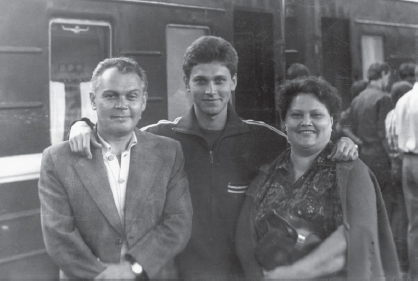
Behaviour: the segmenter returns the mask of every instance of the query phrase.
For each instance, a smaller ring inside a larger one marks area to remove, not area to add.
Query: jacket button
[[[120,238],[119,237],[116,241],[116,244],[122,244],[123,242],[124,241]]]
[[[346,230],[349,230],[350,229],[350,225],[348,223],[344,223],[344,226]]]

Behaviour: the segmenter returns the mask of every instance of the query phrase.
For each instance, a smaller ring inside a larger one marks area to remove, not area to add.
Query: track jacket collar
[[[228,103],[227,108],[227,119],[225,127],[222,134],[222,137],[241,134],[249,132],[250,130],[249,126],[243,121],[241,119],[237,114],[230,103]],[[192,106],[188,113],[180,118],[176,125],[172,129],[177,132],[191,134],[203,137],[200,131],[199,126],[196,115],[195,116],[194,106]]]

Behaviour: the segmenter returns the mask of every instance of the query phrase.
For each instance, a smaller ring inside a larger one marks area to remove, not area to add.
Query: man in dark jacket
[[[393,211],[394,199],[396,196],[391,187],[389,149],[386,139],[385,124],[385,120],[388,113],[393,107],[392,101],[390,95],[385,91],[388,85],[390,76],[390,69],[388,65],[384,63],[374,63],[369,67],[367,75],[369,82],[368,87],[351,102],[349,119],[352,132],[357,136],[360,149],[360,157],[376,176],[380,186],[385,203],[388,215],[390,221]]]
[[[237,53],[230,43],[221,38],[212,36],[204,36],[195,41],[187,50],[183,62],[184,80],[187,92],[191,94],[193,101],[193,106],[187,114],[172,121],[161,121],[157,124],[146,126],[143,130],[175,139],[182,144],[185,161],[185,169],[188,177],[193,209],[192,235],[186,248],[176,259],[181,277],[188,279],[230,280],[234,278],[243,277],[243,271],[235,251],[235,232],[238,218],[248,185],[258,173],[260,167],[274,160],[287,146],[287,139],[284,133],[262,122],[241,120],[230,103],[231,94],[235,89],[237,81],[236,75],[238,59]],[[90,128],[82,122],[76,122],[78,134],[72,133],[70,140],[75,151],[89,154],[90,145],[83,145],[90,142]],[[339,140],[330,157],[341,160],[357,158],[357,151],[350,139]]]

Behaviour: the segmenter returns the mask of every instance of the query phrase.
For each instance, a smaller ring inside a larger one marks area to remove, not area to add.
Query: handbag
[[[255,258],[262,267],[267,270],[271,270],[279,266],[288,265],[301,258],[310,252],[321,243],[323,239],[313,224],[289,213],[281,210],[270,210],[261,220],[257,221],[255,226],[259,233],[266,233],[258,242],[255,249]]]

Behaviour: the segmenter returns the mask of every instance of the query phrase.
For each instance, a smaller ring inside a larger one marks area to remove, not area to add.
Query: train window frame
[[[165,32],[166,38],[166,60],[167,82],[167,114],[168,120],[172,121],[177,118],[185,114],[190,108],[193,103],[191,96],[187,94],[183,80],[182,63],[183,56],[187,47],[195,40],[201,36],[209,35],[211,34],[211,30],[209,26],[199,25],[168,24],[167,24]],[[176,40],[176,42],[181,41],[182,48],[175,48],[178,46],[174,46],[174,52],[170,52],[173,50],[173,45],[170,41],[170,37],[169,30],[178,31],[182,29],[191,30],[198,30],[205,31],[199,36],[191,36],[187,39],[183,38],[183,40]]]
[[[61,126],[56,124],[63,122],[58,122],[53,118],[57,118],[54,112],[60,110],[56,104],[52,102],[52,94],[53,96],[52,83],[53,82],[52,75],[53,68],[52,55],[53,57],[52,50],[53,39],[52,32],[52,26],[56,24],[62,24],[64,30],[71,31],[77,34],[87,30],[79,27],[82,26],[86,26],[101,27],[106,28],[107,44],[106,43],[107,52],[104,53],[104,56],[108,58],[112,57],[113,51],[113,30],[112,25],[109,21],[95,20],[91,20],[75,18],[53,18],[49,20],[48,29],[48,44],[49,50],[48,54],[49,82],[49,112],[50,134],[50,140],[51,144],[53,144],[62,141],[61,134],[65,129],[63,123],[61,129]],[[87,110],[87,116],[84,112],[85,117],[90,117],[94,122],[96,117],[92,110]],[[85,83],[87,88],[88,86],[89,79]],[[69,25],[68,29],[64,29],[65,25]],[[73,28],[70,26],[75,26]]]

